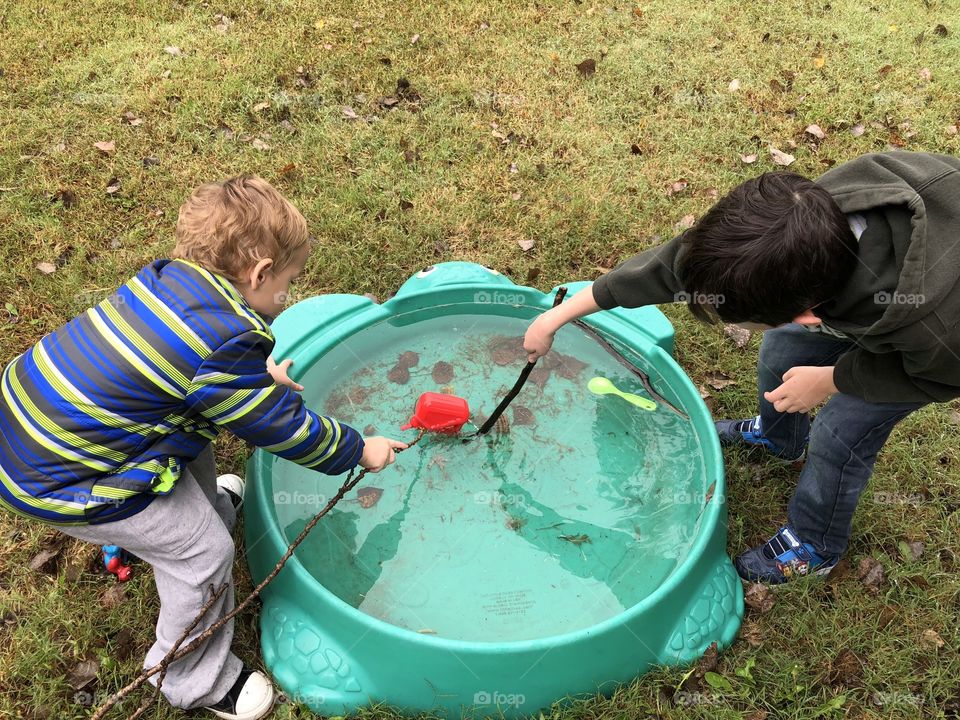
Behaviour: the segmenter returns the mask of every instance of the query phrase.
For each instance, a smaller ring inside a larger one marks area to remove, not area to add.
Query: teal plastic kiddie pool
[[[491,434],[472,439],[429,434],[382,473],[369,476],[317,525],[264,594],[261,630],[263,660],[285,693],[324,715],[341,715],[381,701],[406,712],[430,711],[448,717],[525,716],[566,697],[612,691],[655,665],[691,662],[716,640],[723,648],[734,639],[744,608],[740,583],[725,550],[726,512],[722,458],[711,418],[696,389],[672,358],[673,328],[653,307],[596,314],[588,323],[650,378],[654,389],[681,412],[660,403],[654,412],[638,408],[613,395],[591,395],[586,385],[593,376],[607,377],[622,390],[650,398],[639,378],[581,328],[567,325]],[[498,273],[471,263],[446,263],[426,269],[408,280],[394,298],[382,304],[354,295],[324,295],[293,305],[274,322],[278,358],[291,358],[307,404],[366,433],[413,439],[415,431],[400,432],[422,391],[446,392],[468,399],[477,425],[513,384],[525,362],[521,336],[532,318],[552,306],[552,295],[516,285]],[[265,577],[301,530],[343,483],[258,451],[250,461],[251,496],[246,507],[246,554],[256,582]],[[571,294],[586,283],[570,283]]]

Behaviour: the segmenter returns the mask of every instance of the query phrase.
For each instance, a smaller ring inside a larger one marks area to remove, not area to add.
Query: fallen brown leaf
[[[871,593],[876,593],[885,580],[885,574],[884,569],[881,563],[872,557],[866,557],[860,560],[858,568],[858,577]]]
[[[762,614],[767,612],[772,608],[775,603],[775,598],[772,591],[767,585],[758,582],[754,582],[749,584],[744,594],[744,600],[746,605],[752,609]]]
[[[582,77],[586,78],[595,74],[596,70],[596,61],[590,57],[582,61],[575,66]]]
[[[796,159],[794,156],[784,152],[773,146],[770,146],[769,150],[773,161],[775,164],[786,167],[794,163]]]
[[[724,335],[728,338],[733,341],[737,348],[742,349],[746,347],[749,343],[751,336],[750,330],[741,327],[735,324],[725,324],[723,328]]]
[[[696,219],[693,214],[689,214],[682,217],[680,221],[675,224],[675,229],[678,231],[685,230],[691,228],[695,223]]]
[[[53,263],[45,262],[41,262],[36,265],[36,269],[42,273],[47,275],[51,274],[56,271],[56,267]]]
[[[527,252],[531,251],[535,246],[535,241],[531,239],[521,239],[516,242],[523,252]]]
[[[109,141],[100,141],[95,143],[94,146],[99,152],[105,156],[112,155],[115,151],[116,147],[115,145],[115,141],[111,140]]]
[[[99,667],[99,661],[92,659],[88,659],[79,662],[67,673],[67,681],[71,688],[78,690],[82,689],[91,683],[96,677]]]
[[[820,126],[816,124],[810,124],[805,128],[805,133],[819,140],[825,139],[826,135]]]
[[[937,650],[943,647],[945,642],[936,630],[928,629],[921,634],[921,644],[926,648],[932,650]]]
[[[741,154],[740,157],[741,161],[745,164],[751,164],[755,163],[758,159],[758,154]]]

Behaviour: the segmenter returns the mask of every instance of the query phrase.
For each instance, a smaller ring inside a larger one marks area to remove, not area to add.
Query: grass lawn
[[[414,271],[434,261],[475,260],[544,290],[566,280],[591,279],[705,211],[716,196],[746,178],[773,168],[771,146],[796,157],[790,169],[813,176],[862,153],[892,147],[960,154],[960,4],[959,0],[649,1],[434,2],[283,0],[192,3],[121,0],[59,3],[19,0],[0,5],[0,273],[3,364],[171,248],[177,208],[191,188],[203,182],[250,171],[268,178],[300,207],[320,241],[299,288],[303,295],[331,292],[390,294]],[[801,583],[776,591],[771,610],[748,610],[738,642],[722,655],[710,682],[683,685],[687,669],[654,671],[610,698],[588,699],[544,718],[934,718],[960,715],[960,448],[960,404],[922,410],[897,426],[856,516],[848,569],[829,582]],[[94,660],[97,679],[82,692],[103,696],[133,678],[152,639],[157,606],[153,582],[143,570],[118,599],[111,581],[96,572],[96,548],[67,542],[37,571],[29,563],[58,536],[54,530],[0,516],[0,717],[86,718],[88,694],[76,694],[81,660]],[[680,306],[664,308],[678,329],[677,357],[692,378],[709,390],[716,417],[753,414],[758,335],[741,351],[716,327],[700,326]],[[728,463],[731,555],[764,538],[781,522],[797,474],[753,455],[730,453]],[[238,623],[236,648],[249,662],[259,663],[255,615]],[[224,437],[217,449],[223,468],[241,468],[247,449]],[[859,579],[859,563],[869,557],[881,563],[885,579],[872,590]],[[718,370],[736,381],[719,391],[705,384]],[[277,709],[278,718],[309,717],[305,709],[288,704]],[[161,704],[147,718],[187,717]],[[237,565],[241,596],[251,586],[244,567]],[[587,58],[596,61],[593,74],[575,67]],[[823,129],[823,140],[804,132],[813,123]]]

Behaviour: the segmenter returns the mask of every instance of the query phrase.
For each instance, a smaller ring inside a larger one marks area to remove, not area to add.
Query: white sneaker
[[[233,474],[224,474],[217,477],[217,487],[226,490],[231,496],[235,509],[239,510],[243,502],[245,491],[245,480],[237,475]]]
[[[234,685],[224,698],[214,705],[206,707],[216,716],[228,720],[260,720],[268,716],[271,712],[276,699],[276,692],[270,680],[261,672],[251,670],[245,666]]]

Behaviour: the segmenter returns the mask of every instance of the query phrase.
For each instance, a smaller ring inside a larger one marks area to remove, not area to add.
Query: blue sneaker
[[[786,464],[801,463],[805,457],[805,449],[797,458],[786,458],[781,455],[779,450],[763,433],[761,423],[761,415],[752,418],[737,420],[724,420],[714,421],[722,445],[728,446],[741,444],[763,448],[775,456],[778,461]]]
[[[801,542],[791,526],[784,526],[767,542],[743,553],[737,557],[734,563],[739,575],[745,580],[763,582],[771,584],[781,584],[795,578],[810,575],[825,576],[834,568],[839,560],[839,556],[823,557],[818,554],[809,543]]]

